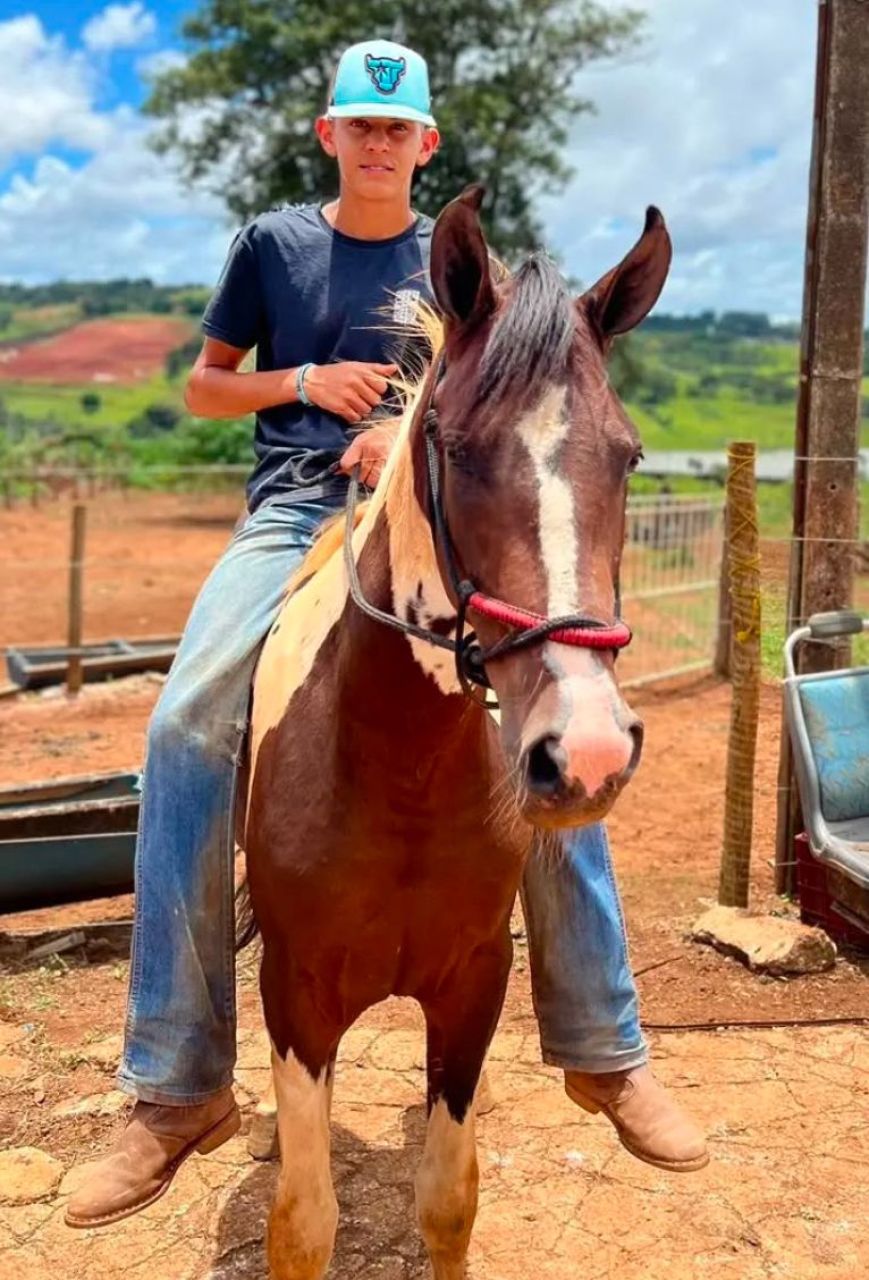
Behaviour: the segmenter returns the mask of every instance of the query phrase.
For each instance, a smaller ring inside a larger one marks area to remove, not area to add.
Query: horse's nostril
[[[539,740],[527,753],[526,762],[526,775],[528,791],[538,796],[551,797],[560,789],[563,781],[563,770],[568,760],[558,738],[553,735],[547,735]]]
[[[630,775],[635,769],[639,761],[642,749],[644,736],[644,727],[642,721],[637,721],[629,727],[629,733],[633,741],[633,748],[630,760],[628,764],[626,772]]]

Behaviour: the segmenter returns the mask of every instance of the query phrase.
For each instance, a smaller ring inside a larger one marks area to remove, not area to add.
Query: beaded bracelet
[[[298,368],[296,376],[295,385],[298,399],[304,406],[311,406],[313,402],[309,398],[304,387],[304,381],[307,374],[314,366],[312,362],[308,362]]]

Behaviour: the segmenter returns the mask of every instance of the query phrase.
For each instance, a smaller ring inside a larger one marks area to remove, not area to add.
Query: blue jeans
[[[308,549],[319,522],[337,509],[334,501],[258,508],[240,527],[200,591],[149,727],[136,857],[136,909],[124,1053],[118,1077],[120,1086],[144,1101],[180,1104],[199,1103],[231,1083],[235,1058],[235,990],[233,908],[234,804],[237,766],[247,725],[252,677],[259,650],[283,599],[287,582]],[[523,889],[536,1009],[545,1061],[561,1066],[601,1072],[641,1064],[647,1056],[637,1018],[636,995],[628,963],[624,928],[603,828],[589,827],[569,833],[563,858],[554,865],[529,864]]]

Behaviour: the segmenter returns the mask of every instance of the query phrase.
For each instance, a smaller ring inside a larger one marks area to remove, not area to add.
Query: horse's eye
[[[628,464],[628,472],[631,474],[635,472],[640,462],[644,459],[644,454],[642,450],[640,450],[632,456]]]
[[[468,474],[474,474],[474,466],[472,454],[463,441],[456,440],[448,440],[444,446],[445,453],[450,464],[457,469]]]

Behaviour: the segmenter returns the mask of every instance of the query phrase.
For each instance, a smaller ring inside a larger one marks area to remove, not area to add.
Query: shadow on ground
[[[420,1105],[407,1108],[401,1116],[402,1146],[388,1149],[370,1144],[346,1128],[333,1126],[333,1173],[340,1214],[335,1250],[329,1272],[330,1280],[355,1280],[370,1273],[399,1280],[415,1280],[426,1275],[427,1256],[415,1222],[413,1180],[425,1137],[425,1107]],[[267,1272],[264,1240],[267,1215],[276,1190],[279,1162],[258,1163],[240,1181],[219,1216],[214,1261],[206,1280],[260,1280]]]

